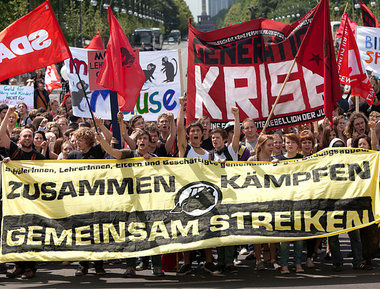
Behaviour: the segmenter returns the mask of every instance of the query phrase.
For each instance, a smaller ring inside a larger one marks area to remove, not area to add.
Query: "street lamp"
[[[125,0],[122,0],[122,4],[121,13],[126,14],[127,12],[125,8]]]
[[[334,11],[337,12],[339,12],[338,0],[336,0],[335,3]]]
[[[142,12],[142,4],[140,3],[138,3],[139,8],[139,12],[138,17],[141,18],[143,17]]]
[[[90,3],[91,5],[95,7],[96,5],[97,7],[97,2],[98,4],[97,0],[91,0]]]
[[[111,4],[106,3],[108,2],[106,0],[104,4],[103,3],[103,8],[107,10],[110,5]]]
[[[133,11],[132,10],[132,6],[130,1],[129,0],[128,9],[128,14],[131,15],[132,15]]]
[[[119,12],[118,1],[116,0],[114,1],[114,5],[113,9],[115,13],[118,13]]]

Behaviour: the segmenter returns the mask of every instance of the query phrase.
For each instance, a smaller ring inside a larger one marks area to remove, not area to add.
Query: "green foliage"
[[[305,0],[236,0],[225,15],[222,25],[218,24],[219,28],[230,24],[234,24],[245,21],[250,20],[250,15],[249,8],[253,6],[255,9],[256,18],[269,18],[276,19],[281,22],[290,23],[294,22],[305,14],[319,2],[315,0],[303,1]],[[360,26],[362,24],[360,10],[354,8],[355,1],[346,1],[338,0],[340,1],[329,0],[330,8],[330,13],[331,21],[340,21],[341,16],[348,2],[348,6],[346,11],[351,19],[357,21]],[[371,7],[370,4],[371,0],[362,0],[374,14],[378,19],[380,16],[380,3],[377,3],[375,7]],[[334,8],[337,4],[339,11],[335,11]],[[301,16],[297,16],[298,13]]]
[[[109,35],[108,26],[108,16],[107,11],[101,5],[105,2],[99,0],[96,7],[91,6],[89,0],[85,0],[81,2],[74,0],[50,0],[51,5],[60,23],[61,28],[70,46],[80,46],[80,37],[82,36],[84,40],[91,40],[99,28],[102,39],[108,39]],[[184,0],[162,0],[158,1],[140,0],[141,3],[146,5],[154,11],[163,13],[164,17],[164,24],[152,20],[142,19],[127,13],[113,12],[115,16],[123,28],[125,33],[129,36],[136,28],[143,27],[160,27],[162,32],[169,33],[171,29],[180,29],[182,33],[187,32],[187,28],[188,18],[191,17],[191,13],[187,5]],[[29,3],[31,11],[43,2],[43,0],[0,0],[0,32],[15,21],[28,13]],[[123,1],[118,1],[120,9]],[[130,1],[125,1],[127,5]]]
[[[174,2],[177,6],[178,8],[178,12],[177,17],[179,20],[178,28],[181,32],[182,35],[187,34],[188,26],[188,20],[189,18],[193,18],[192,14],[187,4],[184,0],[174,0]]]
[[[0,5],[0,32],[12,23],[26,14],[27,14],[28,10],[28,2],[24,0],[2,0]]]

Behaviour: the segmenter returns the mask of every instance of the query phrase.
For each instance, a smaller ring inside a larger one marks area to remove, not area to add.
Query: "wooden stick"
[[[346,11],[348,7],[348,3],[347,1],[343,14],[347,12]]]
[[[292,63],[288,73],[281,87],[277,97],[274,104],[273,105],[269,115],[267,119],[263,129],[261,132],[261,134],[264,134],[266,129],[269,124],[269,122],[276,107],[281,95],[286,84],[289,78],[295,64],[296,60],[296,58],[295,57]]]
[[[359,112],[359,96],[355,96],[355,112]]]

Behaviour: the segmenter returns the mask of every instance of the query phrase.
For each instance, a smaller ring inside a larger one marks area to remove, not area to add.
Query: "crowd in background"
[[[124,121],[123,113],[119,112],[118,117],[122,138],[121,150],[113,145],[119,142],[112,136],[112,126],[110,121],[97,118],[85,119],[74,116],[72,109],[70,92],[66,92],[61,102],[56,99],[50,99],[44,85],[42,72],[37,72],[33,78],[27,79],[26,84],[35,86],[34,99],[34,109],[28,110],[26,103],[20,103],[15,107],[9,107],[5,104],[0,104],[0,155],[4,161],[24,159],[49,159],[53,160],[74,159],[96,159],[113,158],[122,159],[134,157],[199,157],[221,162],[228,161],[259,161],[274,162],[305,157],[329,147],[354,147],[366,149],[379,150],[380,124],[380,107],[376,98],[373,106],[368,106],[366,102],[360,98],[359,112],[355,112],[355,97],[346,96],[335,111],[332,124],[326,119],[312,123],[307,123],[261,134],[257,132],[255,121],[249,118],[240,121],[238,108],[232,107],[231,111],[234,116],[234,121],[227,123],[224,128],[218,127],[211,129],[212,123],[206,115],[185,127],[185,115],[186,99],[181,96],[178,116],[168,113],[160,114],[155,122],[148,122],[140,115],[135,115],[128,121]],[[199,256],[188,251],[183,254],[182,266],[176,273],[180,276],[190,273],[195,256],[203,260],[205,270],[211,274],[237,273],[239,266],[239,253],[247,258],[256,258],[256,270],[271,268],[278,269],[281,274],[290,274],[289,259],[290,242],[283,242],[279,244],[257,244],[238,247],[232,246],[217,248],[217,254],[210,249],[202,250]],[[325,258],[331,258],[333,271],[343,270],[343,259],[339,245],[339,235],[327,239],[315,239],[293,242],[295,272],[303,272],[305,266],[310,269],[315,267],[314,261],[323,247]],[[377,224],[349,233],[353,259],[353,268],[360,270],[372,270],[371,260],[378,255],[379,234]],[[12,271],[3,263],[0,270],[10,278],[20,276],[24,279],[34,278],[37,265],[33,262],[17,262]],[[136,275],[136,271],[150,268],[150,258],[145,257],[137,259],[126,259],[125,277],[132,277]],[[151,256],[151,267],[154,276],[164,275],[161,256]],[[76,277],[87,274],[91,263],[82,260],[75,272]],[[93,264],[97,274],[105,274],[102,259]],[[378,78],[371,77],[375,92],[379,94]],[[9,79],[9,85],[17,85],[17,79]],[[97,134],[94,128],[94,120],[101,132]]]

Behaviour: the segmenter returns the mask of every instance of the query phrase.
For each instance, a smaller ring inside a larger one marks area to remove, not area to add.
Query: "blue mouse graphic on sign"
[[[193,182],[180,189],[176,196],[175,203],[175,208],[169,212],[174,214],[179,213],[183,213],[187,214],[191,216],[200,216],[209,212],[220,202],[222,198],[222,194],[219,188],[213,184],[209,182],[201,181]]]

